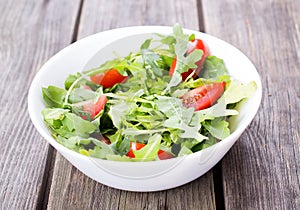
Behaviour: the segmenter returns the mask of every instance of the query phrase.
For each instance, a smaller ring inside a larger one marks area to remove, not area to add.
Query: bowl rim
[[[87,42],[91,41],[101,35],[107,36],[114,33],[119,33],[126,32],[120,39],[130,36],[141,34],[158,33],[168,33],[172,32],[172,26],[166,26],[152,25],[150,26],[133,26],[117,28],[96,33],[85,37],[69,45],[62,49],[53,56],[48,59],[39,70],[34,77],[29,88],[27,100],[27,107],[29,114],[31,120],[35,127],[42,137],[46,139],[54,148],[60,152],[62,151],[67,153],[70,155],[79,157],[85,160],[96,159],[94,160],[104,161],[122,164],[133,164],[137,165],[142,164],[149,164],[154,161],[147,162],[134,162],[130,161],[128,162],[108,160],[86,156],[82,154],[76,152],[62,145],[55,140],[51,135],[49,131],[46,132],[39,122],[34,111],[33,107],[34,101],[32,100],[34,96],[35,89],[39,88],[38,82],[39,80],[47,70],[48,65],[55,62],[59,57],[71,50],[77,46]],[[239,124],[238,128],[233,131],[229,136],[213,145],[205,149],[195,152],[191,154],[179,157],[171,158],[173,159],[159,160],[153,162],[170,161],[176,159],[178,160],[187,156],[196,156],[202,153],[209,148],[218,146],[222,147],[223,144],[228,143],[228,141],[235,141],[244,131],[254,118],[260,106],[262,97],[262,86],[261,79],[257,70],[251,60],[240,50],[236,47],[227,42],[209,34],[193,30],[183,28],[184,33],[189,34],[193,33],[197,36],[203,36],[211,38],[233,48],[242,56],[246,59],[248,63],[255,72],[257,79],[256,83],[257,85],[257,89],[255,93],[257,98],[251,111],[247,114],[247,118],[243,119],[243,121]],[[113,42],[118,40],[113,40],[99,49],[98,51],[105,47]]]

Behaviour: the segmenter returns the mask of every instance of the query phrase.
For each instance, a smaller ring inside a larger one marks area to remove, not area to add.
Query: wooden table
[[[0,68],[1,73],[0,120],[0,209],[142,209],[300,209],[300,67],[300,0],[197,0],[70,0],[0,0]],[[254,63],[260,73],[263,85],[263,97],[259,112],[251,124],[235,145],[219,164],[203,176],[188,184],[174,189],[159,192],[147,193],[128,192],[110,188],[92,180],[73,167],[40,136],[31,123],[27,110],[27,93],[32,79],[42,65],[54,54],[72,42],[94,33],[115,28],[136,25],[172,25],[177,21],[186,28],[203,31],[227,41],[242,50]]]

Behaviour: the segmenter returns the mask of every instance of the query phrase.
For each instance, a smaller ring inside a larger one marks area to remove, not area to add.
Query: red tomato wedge
[[[105,88],[110,88],[114,86],[115,84],[124,82],[127,78],[127,76],[124,76],[119,73],[118,70],[114,69],[111,69],[102,74],[96,74],[90,77],[91,81],[97,84],[99,84],[101,85]]]
[[[105,95],[101,95],[96,103],[88,103],[83,105],[83,109],[82,110],[89,113],[92,120],[101,110],[103,110],[105,105],[107,101],[107,97]]]
[[[170,159],[176,157],[174,155],[170,153],[163,150],[159,150],[158,152],[158,156],[160,160]]]
[[[191,41],[190,40],[188,47],[187,54],[189,54],[195,50],[195,49],[199,49],[203,51],[203,54],[200,60],[195,63],[197,66],[197,68],[194,73],[193,78],[196,78],[202,68],[204,64],[205,59],[209,54],[209,50],[205,43],[200,39],[195,39]],[[170,67],[169,75],[172,76],[175,70],[177,60],[175,57]],[[186,72],[182,73],[182,80],[185,80],[193,71],[193,69],[190,69]]]
[[[136,156],[134,154],[133,151],[138,150],[139,150],[145,146],[146,144],[135,142],[130,142],[130,149],[128,153],[127,154],[128,157],[133,158]]]
[[[184,106],[188,108],[190,107],[194,107],[195,111],[196,111],[208,108],[214,104],[223,93],[225,88],[226,83],[224,82],[221,82],[217,83],[207,84],[196,88],[188,92],[181,97]]]
[[[136,157],[135,156],[133,151],[139,150],[143,148],[146,144],[135,142],[130,142],[130,149],[128,153],[127,154],[128,157],[132,158]],[[158,156],[160,160],[168,159],[176,157],[174,155],[170,153],[163,150],[159,150],[158,152]]]

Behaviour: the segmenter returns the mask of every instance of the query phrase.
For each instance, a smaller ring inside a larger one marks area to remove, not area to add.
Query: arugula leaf
[[[67,113],[65,116],[64,120],[62,122],[63,125],[78,136],[87,137],[96,130],[96,128],[94,124],[88,121],[84,120],[80,117],[72,113]]]
[[[80,140],[80,137],[76,136],[73,136],[69,138],[65,138],[59,135],[57,135],[56,138],[57,141],[62,145],[68,148],[77,152],[79,152],[79,151],[81,147],[79,144]]]
[[[194,153],[193,152],[185,146],[182,146],[178,154],[178,157],[190,154]]]
[[[69,102],[72,103],[76,103],[89,100],[94,100],[92,99],[96,98],[97,94],[96,92],[89,90],[81,88],[77,88],[75,89],[71,92],[71,93],[69,97]]]
[[[227,121],[223,120],[219,119],[221,118],[217,118],[211,121],[206,121],[202,124],[209,132],[212,136],[220,140],[222,140],[229,136],[230,135],[229,124]]]
[[[204,66],[203,77],[209,79],[216,79],[220,76],[228,75],[228,73],[224,63],[223,60],[215,56],[208,56],[205,60]]]
[[[114,155],[114,153],[110,146],[101,141],[100,141],[96,139],[90,138],[87,140],[90,140],[93,144],[97,145],[92,149],[85,149],[84,147],[79,150],[80,153],[86,155],[86,156],[90,156],[92,157],[106,159],[108,155]]]
[[[140,49],[143,50],[148,49],[152,41],[152,38],[148,39],[147,38],[141,46]]]
[[[244,84],[236,80],[233,80],[228,87],[224,93],[223,97],[225,98],[226,104],[230,104],[239,102],[240,101],[245,98],[248,98],[256,91],[257,87],[256,83],[253,81],[250,82],[246,84]]]
[[[65,114],[69,112],[69,110],[68,109],[54,108],[47,108],[43,110],[42,113],[45,121],[51,124],[52,124],[54,120],[63,120],[65,116]]]
[[[67,91],[61,88],[60,88],[53,86],[49,86],[46,88],[42,87],[42,93],[45,104],[47,107],[51,107],[62,108],[63,106],[64,99],[66,95]]]
[[[191,149],[193,151],[191,152],[196,152],[202,150],[211,146],[217,143],[217,140],[209,135],[208,134],[208,139],[196,145]]]
[[[88,121],[84,120],[80,117],[74,114],[69,112],[69,110],[54,108],[47,108],[42,111],[43,116],[46,123],[53,131],[63,137],[68,138],[73,136],[77,136],[85,138],[89,138],[89,134],[93,133],[97,129],[94,124]],[[60,125],[59,127],[57,126]]]
[[[201,127],[200,121],[199,120],[196,124],[193,119],[194,113],[194,109],[192,108],[186,109],[188,108],[183,107],[182,102],[180,99],[172,97],[160,96],[157,95],[158,100],[156,102],[157,108],[169,118],[164,122],[164,126],[168,128],[180,129],[182,132],[179,136],[179,137],[184,138],[193,138],[199,141],[199,142],[205,139],[206,139],[206,137],[200,134],[199,131]]]
[[[64,86],[65,84],[65,89],[67,90],[71,87],[74,82],[76,82],[76,85],[74,87],[78,88],[82,85],[86,85],[90,87],[94,90],[95,90],[100,87],[98,86],[100,85],[98,85],[83,77],[81,76],[84,76],[80,73],[78,73],[74,75],[69,75],[65,81]]]
[[[114,125],[117,129],[121,129],[122,116],[123,116],[125,111],[127,111],[129,107],[127,103],[125,101],[121,101],[117,104],[111,105],[108,114],[112,120],[112,121]]]
[[[106,156],[107,160],[117,161],[124,162],[134,162],[134,159],[131,158],[126,156],[116,155],[108,155]]]
[[[238,114],[238,111],[231,109],[227,109],[227,104],[224,97],[221,97],[217,102],[217,103],[210,107],[206,109],[201,110],[194,112],[198,119],[199,117],[200,122],[202,122],[206,120],[212,120],[218,117],[223,117],[227,116],[236,115]]]
[[[199,78],[195,80],[192,78],[187,81],[182,82],[179,86],[179,88],[192,88],[190,89],[196,88],[200,86],[202,86],[206,84],[209,84],[217,82],[224,82],[228,83],[232,80],[231,79],[229,75],[221,75],[223,76],[219,76],[215,79],[210,79],[212,78],[207,79],[203,78]]]
[[[182,80],[181,73],[186,72],[191,68],[193,69],[197,67],[195,63],[201,59],[203,52],[202,50],[195,50],[191,53],[188,55],[186,55],[188,43],[189,41],[189,36],[184,34],[182,29],[180,25],[179,24],[175,24],[173,28],[173,34],[175,38],[176,42],[174,49],[175,49],[176,58],[177,60],[175,69],[170,82],[163,92],[163,94],[165,94],[170,91],[171,88],[177,86],[181,81]]]
[[[160,143],[162,138],[161,135],[157,134],[155,134],[149,138],[148,142],[142,149],[138,150],[134,150],[133,152],[135,156],[135,159],[139,161],[149,161],[157,159],[157,155],[160,148]]]
[[[159,62],[161,59],[159,55],[150,50],[144,49],[142,51],[142,56],[145,63],[146,65],[147,63],[146,68],[148,73],[152,73],[148,71],[150,67],[151,69],[155,75],[160,76],[162,76],[163,75],[162,70],[158,64],[158,60]],[[156,77],[152,75],[153,80]]]
[[[167,45],[171,48],[173,47],[176,42],[176,40],[174,36],[170,35],[167,36],[159,34],[155,34],[162,38],[160,41],[161,43]]]

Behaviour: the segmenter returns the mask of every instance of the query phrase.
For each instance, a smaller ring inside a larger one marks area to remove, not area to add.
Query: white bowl
[[[231,129],[233,130],[232,134],[220,142],[204,150],[182,157],[159,161],[145,162],[121,162],[98,159],[85,156],[70,150],[57,142],[50,134],[44,123],[41,112],[45,107],[43,102],[41,88],[49,85],[53,85],[63,87],[65,78],[70,74],[89,69],[97,66],[113,56],[113,50],[122,56],[138,49],[143,41],[154,33],[168,34],[172,33],[172,27],[152,26],[140,26],[123,28],[102,32],[85,38],[76,42],[62,50],[50,59],[41,69],[37,74],[32,82],[29,92],[28,99],[28,108],[31,119],[38,132],[72,164],[89,177],[101,183],[115,188],[132,191],[155,191],[168,189],[182,185],[191,181],[201,176],[214,166],[227,152],[236,141],[255,116],[260,104],[262,93],[262,87],[259,75],[251,61],[241,52],[231,45],[219,39],[209,35],[195,31],[187,30],[183,31],[188,34],[194,33],[197,38],[201,38],[208,44],[211,54],[219,57],[223,59],[231,76],[243,82],[255,81],[258,87],[255,93],[243,106]]]

